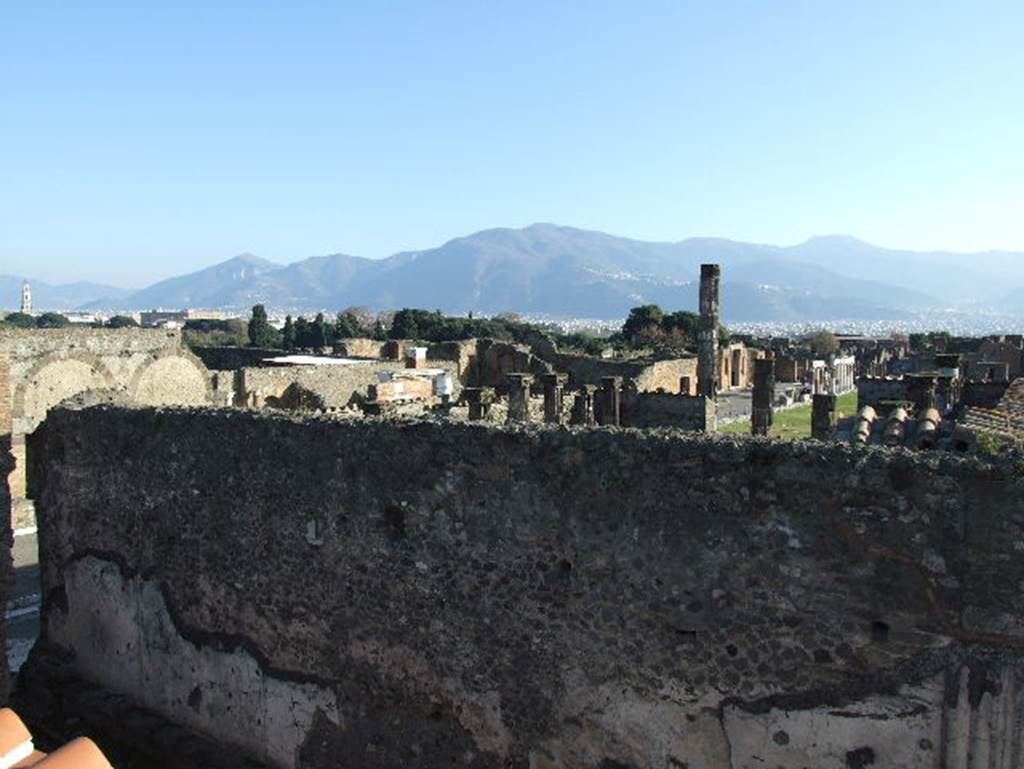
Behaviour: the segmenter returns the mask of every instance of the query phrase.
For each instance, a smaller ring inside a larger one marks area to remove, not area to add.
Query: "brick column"
[[[819,440],[832,440],[836,426],[836,408],[837,396],[830,394],[814,394],[812,404],[812,423],[811,427],[812,437]]]
[[[469,419],[473,421],[478,421],[486,418],[490,411],[491,405],[494,400],[494,392],[493,388],[485,387],[468,387],[462,389],[462,399],[468,404],[469,410]]]
[[[720,304],[719,299],[720,277],[720,266],[716,264],[701,264],[699,296],[700,326],[698,345],[698,394],[717,400],[717,388],[719,369],[718,331],[720,322]]]
[[[754,360],[754,382],[752,398],[752,408],[751,431],[753,435],[768,436],[773,420],[773,404],[775,387],[774,366],[774,359],[770,357]]]
[[[563,389],[568,376],[557,373],[549,373],[541,376],[544,398],[544,421],[548,423],[561,424],[563,420]]]
[[[620,420],[622,378],[613,376],[602,377],[602,383],[599,395],[600,399],[600,407],[596,414],[597,424],[604,425],[619,426]]]
[[[529,408],[530,389],[533,379],[533,375],[522,373],[507,374],[509,385],[509,393],[508,422],[530,422]]]

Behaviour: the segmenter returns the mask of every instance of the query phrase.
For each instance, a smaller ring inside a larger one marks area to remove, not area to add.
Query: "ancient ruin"
[[[250,760],[274,767],[647,767],[652,766],[1011,767],[1022,761],[1020,542],[1024,540],[1018,475],[1006,462],[830,445],[712,439],[695,434],[363,420],[295,419],[241,412],[97,408],[54,412],[32,439],[34,493],[41,515],[46,633],[25,671],[23,701],[35,717],[69,707],[99,686],[82,718],[114,747],[138,739],[103,711],[130,696],[154,720],[195,729]]]

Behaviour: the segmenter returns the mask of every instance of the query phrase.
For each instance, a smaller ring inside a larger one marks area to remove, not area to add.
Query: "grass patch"
[[[812,406],[808,404],[785,410],[777,410],[774,414],[773,425],[770,433],[771,437],[789,440],[797,440],[811,437],[811,424]],[[846,416],[851,416],[856,412],[857,398],[856,390],[837,397],[837,415],[840,419]],[[723,434],[750,435],[750,420],[746,419],[728,424],[720,428],[719,432]]]

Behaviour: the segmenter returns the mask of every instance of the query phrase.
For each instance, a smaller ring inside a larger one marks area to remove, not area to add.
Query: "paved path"
[[[7,626],[7,654],[9,669],[15,672],[20,669],[39,634],[40,626],[40,573],[38,561],[38,545],[35,528],[16,530],[13,549],[15,584],[6,610]]]

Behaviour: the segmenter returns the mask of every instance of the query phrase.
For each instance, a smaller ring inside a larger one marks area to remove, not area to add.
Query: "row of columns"
[[[620,425],[622,377],[604,377],[600,388],[590,385],[583,385],[574,392],[575,398],[570,412],[569,423],[575,425]],[[507,374],[509,388],[507,422],[530,422],[529,406],[534,375],[522,373]],[[564,420],[564,400],[567,375],[558,373],[549,373],[539,376],[544,398],[544,419],[546,423],[561,424]],[[476,421],[486,419],[497,398],[495,389],[490,387],[468,387],[463,389],[462,396],[469,409],[469,420]]]

